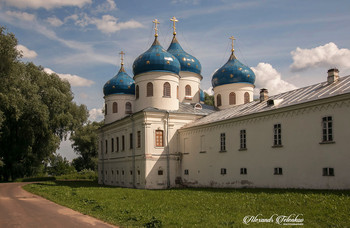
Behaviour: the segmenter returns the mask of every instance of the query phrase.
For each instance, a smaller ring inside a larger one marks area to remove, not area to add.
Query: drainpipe
[[[132,122],[132,144],[133,142],[132,147],[132,162],[133,178],[133,188],[136,188],[136,166],[135,162],[136,164],[135,151],[135,126],[133,114],[132,115],[131,113],[130,118]]]
[[[167,152],[166,156],[167,160],[167,188],[170,188],[170,155],[169,138],[169,132],[168,134],[169,130],[169,111],[166,111],[167,118],[166,125],[166,130],[167,146]]]

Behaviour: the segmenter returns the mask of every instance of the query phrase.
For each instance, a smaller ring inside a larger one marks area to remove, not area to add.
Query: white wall
[[[180,102],[191,103],[199,103],[200,101],[200,91],[199,93],[200,86],[201,76],[198,74],[190,72],[182,71],[180,71],[179,93],[179,100]],[[190,100],[189,98],[191,97],[185,97],[185,89],[186,85],[190,85],[191,87],[191,94],[192,96]]]
[[[146,108],[151,107],[166,110],[177,110],[179,107],[179,101],[177,98],[177,86],[179,86],[179,76],[175,74],[168,72],[157,72],[154,71],[150,72],[139,74],[134,77],[135,83],[135,87],[139,85],[139,95],[140,93],[139,99],[134,100],[136,105],[135,110],[137,112]],[[163,86],[165,82],[170,83],[171,89],[171,97],[163,97]],[[147,97],[147,83],[149,82],[153,83],[153,97]]]
[[[188,129],[180,130],[180,148],[183,153],[182,168],[182,179],[187,186],[200,187],[239,187],[280,188],[342,189],[350,189],[350,167],[349,163],[350,159],[349,147],[350,127],[349,115],[350,111],[350,103],[349,98],[346,102],[340,101],[315,106],[310,103],[309,107],[286,111],[281,113],[273,112],[269,115],[257,114],[252,117],[241,118],[205,126]],[[333,130],[335,144],[320,144],[322,135],[322,117],[332,115],[334,126]],[[273,148],[273,125],[278,123],[282,125],[282,147]],[[247,150],[240,151],[240,132],[243,128],[247,132]],[[220,133],[226,133],[226,152],[220,152]],[[335,176],[323,176],[322,171],[326,167],[334,168]],[[200,136],[205,137],[204,153],[200,153]],[[284,175],[274,175],[274,167],[281,167]],[[227,168],[227,175],[220,175],[220,168]],[[240,168],[247,168],[247,175],[240,175]],[[184,175],[184,169],[189,169],[189,175]]]
[[[254,85],[246,83],[233,83],[231,84],[227,84],[215,87],[214,90],[214,102],[216,107],[217,105],[217,95],[221,93],[221,97],[222,105],[218,108],[221,109],[226,109],[235,106],[235,105],[229,105],[229,95],[231,92],[235,92],[236,96],[236,105],[245,104],[244,103],[244,92],[248,92],[250,96],[250,102],[253,101],[253,93]]]
[[[129,115],[125,113],[125,103],[130,102],[132,106],[132,111],[133,113],[135,109],[134,104],[135,97],[134,95],[120,94],[111,94],[113,95],[105,96],[105,104],[107,104],[107,115],[105,115],[105,124],[107,124],[115,121]],[[113,113],[113,103],[117,101],[118,107],[118,111],[117,113]]]

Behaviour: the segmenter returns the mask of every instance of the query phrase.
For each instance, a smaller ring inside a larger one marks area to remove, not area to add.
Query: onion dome
[[[180,63],[181,67],[181,71],[187,71],[199,74],[201,73],[201,65],[199,61],[193,56],[189,54],[184,51],[179,43],[176,38],[176,35],[174,34],[172,41],[167,51],[177,58],[177,59]]]
[[[133,72],[135,76],[142,73],[153,71],[160,71],[171,72],[177,74],[179,74],[180,68],[180,64],[178,60],[171,54],[166,51],[160,44],[157,39],[157,35],[151,47],[137,58],[136,59],[133,64]]]
[[[116,76],[115,76],[107,82],[104,86],[103,91],[105,96],[111,95],[114,94],[129,94],[134,95],[135,93],[135,83],[133,79],[126,73],[123,64],[123,62],[119,71]]]
[[[205,95],[203,90],[201,88],[200,91],[200,101],[204,102],[205,100]]]
[[[228,61],[219,69],[213,74],[212,81],[212,86],[214,87],[226,84],[239,83],[246,83],[254,85],[255,79],[255,75],[253,71],[247,66],[243,64],[238,60],[237,59],[234,54],[233,43],[234,38],[232,37],[231,36],[232,42],[232,52],[230,57]]]

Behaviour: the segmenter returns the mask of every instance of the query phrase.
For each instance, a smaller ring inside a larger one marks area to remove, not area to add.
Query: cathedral
[[[175,24],[177,20],[173,16],[173,37],[167,50],[162,47],[158,40],[157,18],[153,21],[155,25],[155,39],[150,48],[135,59],[133,63],[133,77],[129,76],[124,69],[123,54],[119,72],[104,85],[105,113],[104,124],[99,130],[98,180],[100,184],[132,188],[151,189],[162,189],[186,187],[239,188],[296,188],[319,189],[350,189],[350,120],[350,76],[339,77],[339,69],[329,69],[324,82],[272,96],[268,96],[268,88],[260,88],[260,98],[253,100],[255,74],[250,68],[239,61],[234,54],[234,37],[229,37],[232,41],[232,50],[227,62],[212,75],[215,107],[204,104],[204,94],[200,87],[202,78],[200,61],[185,51],[177,40]]]

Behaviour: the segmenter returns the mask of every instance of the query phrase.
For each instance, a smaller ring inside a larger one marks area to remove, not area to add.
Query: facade
[[[266,89],[261,89],[260,99],[253,101],[253,91],[255,79],[254,73],[236,58],[232,43],[232,52],[227,63],[216,71],[211,79],[214,90],[215,107],[203,104],[203,93],[200,89],[201,65],[197,59],[183,50],[177,40],[174,25],[174,36],[167,51],[157,41],[157,28],[154,42],[151,47],[134,61],[133,67],[134,79],[127,75],[122,65],[117,75],[106,83],[104,88],[105,100],[105,124],[99,131],[99,183],[130,188],[161,189],[180,187],[251,188],[299,188],[322,189],[350,189],[350,155],[349,151],[350,125],[348,118],[350,111],[350,76],[339,77],[337,68],[329,70],[327,81],[314,85],[269,97]]]

